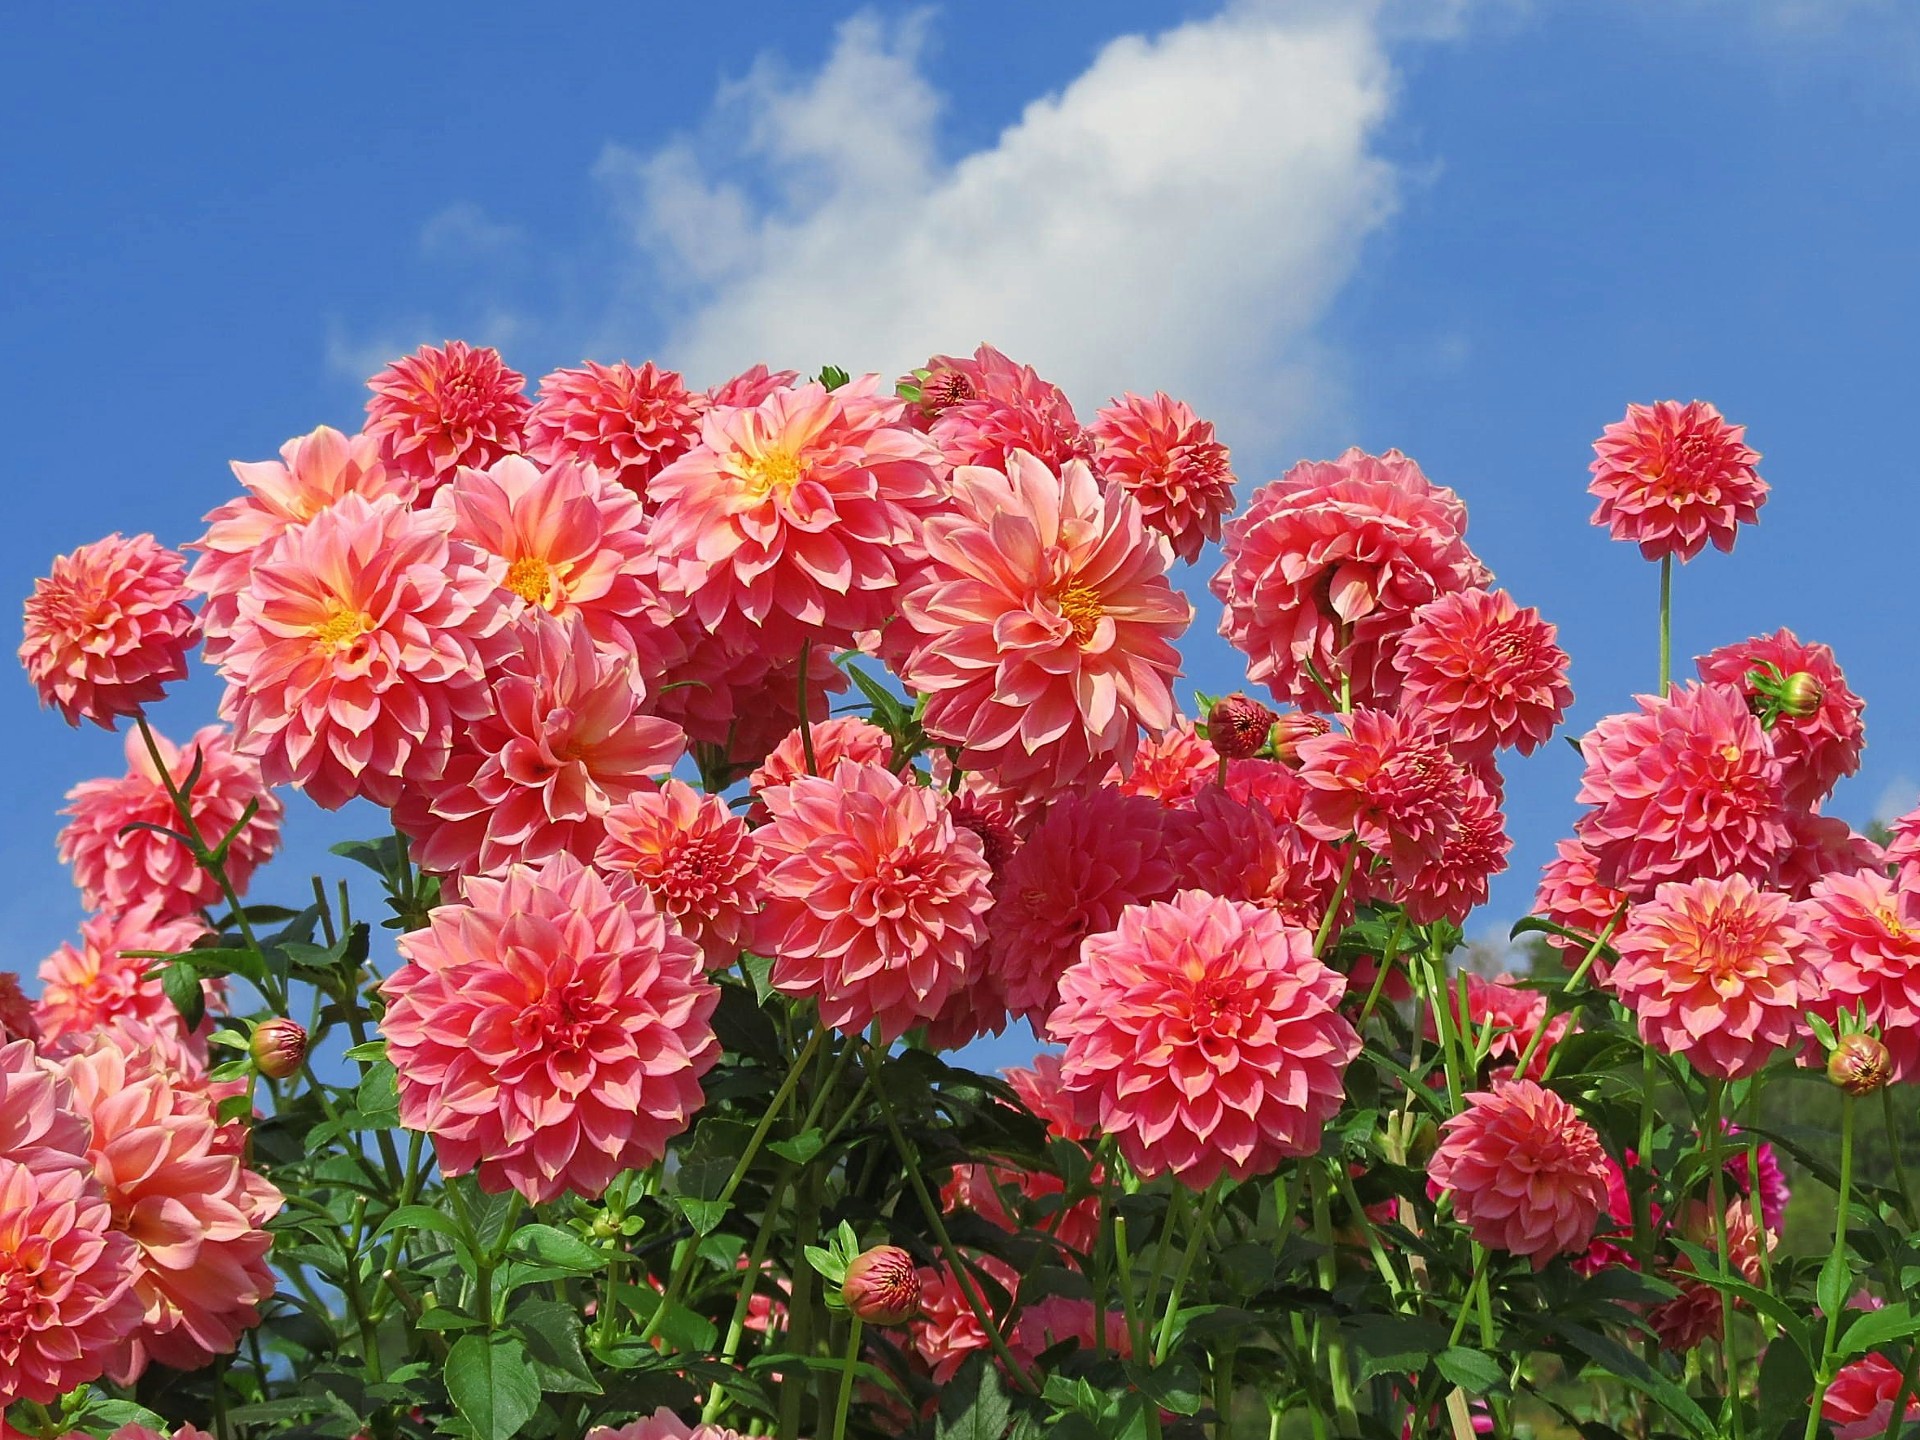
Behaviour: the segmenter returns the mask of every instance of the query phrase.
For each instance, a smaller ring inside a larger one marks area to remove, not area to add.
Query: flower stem
[[[799,659],[797,686],[798,712],[798,722],[807,774],[818,775],[816,755],[810,724],[808,686],[812,640],[810,636],[802,642]]]
[[[862,1339],[863,1323],[858,1314],[851,1316],[845,1359],[845,1367],[840,1377],[831,1440],[843,1440],[853,1387],[853,1381]]]
[[[1662,558],[1660,578],[1659,647],[1659,679],[1658,694],[1664,699],[1670,684],[1671,674],[1671,645],[1672,581],[1673,563],[1671,554]]]
[[[1210,1236],[1214,1214],[1226,1182],[1222,1176],[1206,1191],[1198,1214],[1191,1228],[1188,1244],[1173,1278],[1166,1305],[1153,1350],[1153,1364],[1159,1365],[1165,1358],[1175,1324],[1182,1291],[1190,1274],[1198,1252]]]
[[[1337,1425],[1342,1436],[1358,1436],[1359,1427],[1344,1339],[1336,1320],[1325,1318],[1318,1322],[1325,1349],[1325,1362],[1331,1383]],[[1338,1284],[1338,1257],[1331,1226],[1327,1176],[1323,1164],[1325,1156],[1309,1163],[1307,1175],[1315,1239],[1322,1250],[1317,1263],[1319,1285],[1331,1298]],[[1342,1163],[1336,1156],[1330,1163]]]
[[[1827,1265],[1836,1267],[1845,1263],[1851,1196],[1854,1149],[1854,1097],[1842,1091],[1841,1154],[1834,1241]],[[1816,1386],[1811,1401],[1804,1434],[1805,1440],[1813,1440],[1817,1433],[1825,1394],[1834,1376],[1834,1355],[1843,1305],[1832,1306],[1827,1316]]]
[[[1901,1139],[1894,1106],[1892,1086],[1882,1086],[1881,1091],[1885,1128],[1892,1166],[1902,1200],[1904,1216],[1910,1228],[1920,1228],[1920,1209],[1916,1209],[1915,1199],[1903,1157]]]
[[[1709,1172],[1709,1190],[1718,1260],[1722,1273],[1732,1275],[1732,1266],[1726,1214],[1722,1121],[1726,1083],[1718,1078],[1708,1081],[1708,1107],[1706,1144]],[[1739,1397],[1739,1374],[1734,1332],[1734,1302],[1731,1294],[1723,1289],[1720,1293],[1722,1328],[1720,1344],[1727,1407],[1732,1419],[1732,1434],[1738,1438],[1743,1432],[1742,1410]]]

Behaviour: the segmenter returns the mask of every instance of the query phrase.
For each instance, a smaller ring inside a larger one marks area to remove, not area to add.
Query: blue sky
[[[7,419],[0,571],[22,597],[53,555],[115,528],[183,543],[233,488],[226,461],[263,458],[313,424],[357,425],[363,376],[391,353],[452,335],[495,343],[530,377],[581,358],[654,358],[703,381],[751,362],[889,370],[988,338],[1065,383],[1084,416],[1121,388],[1173,389],[1216,418],[1249,488],[1303,457],[1398,445],[1471,505],[1470,539],[1506,585],[1558,623],[1575,663],[1578,729],[1653,683],[1654,570],[1586,524],[1589,441],[1632,400],[1707,397],[1747,427],[1775,491],[1759,528],[1680,573],[1675,653],[1684,656],[1782,624],[1832,644],[1868,707],[1868,763],[1831,806],[1856,823],[1907,804],[1920,786],[1910,577],[1920,498],[1900,433],[1917,380],[1920,12],[1902,4],[1687,0],[1610,4],[1030,6],[978,1],[908,13],[832,6],[571,7],[563,23],[504,6],[46,7],[15,12],[0,69],[0,364]],[[12,760],[0,845],[10,965],[28,973],[79,917],[52,846],[63,791],[121,766],[117,737],[68,731],[19,681],[0,687],[0,735]],[[1571,823],[1577,763],[1560,744],[1508,770],[1516,861],[1488,916],[1523,913],[1538,865]],[[325,816],[297,802],[278,890],[297,894],[324,841],[373,829],[371,813]],[[1234,685],[1201,570],[1189,682],[1214,691]],[[155,717],[177,736],[210,719],[218,690],[203,676]]]

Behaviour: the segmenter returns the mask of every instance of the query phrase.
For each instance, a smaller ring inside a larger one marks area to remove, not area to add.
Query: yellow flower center
[[[531,604],[548,606],[557,589],[550,566],[540,557],[527,555],[513,561],[509,567],[504,583],[507,588]]]
[[[1055,599],[1062,616],[1071,624],[1074,641],[1083,647],[1091,641],[1099,621],[1105,613],[1101,598],[1097,591],[1084,584],[1074,583],[1063,589]]]
[[[775,449],[758,456],[748,457],[743,464],[741,474],[750,495],[757,499],[764,499],[777,488],[783,496],[790,491],[804,475],[804,468],[799,457],[788,449]]]
[[[374,628],[371,618],[363,612],[342,605],[335,609],[326,620],[312,629],[313,635],[328,652],[332,653],[351,644]]]

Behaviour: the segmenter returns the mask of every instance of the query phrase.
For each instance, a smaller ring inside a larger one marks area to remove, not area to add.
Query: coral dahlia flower
[[[396,360],[367,382],[371,392],[364,431],[380,443],[382,458],[389,468],[414,480],[428,493],[462,467],[482,468],[524,448],[524,429],[533,405],[524,393],[525,377],[507,367],[496,350],[449,339],[443,349],[424,345],[412,355]]]
[[[789,388],[800,378],[798,372],[793,370],[771,371],[763,362],[757,364],[702,393],[706,408],[751,408],[761,404],[776,391]]]
[[[1487,901],[1491,878],[1506,869],[1511,843],[1496,796],[1478,776],[1469,772],[1459,807],[1444,822],[1438,854],[1423,860],[1408,873],[1394,875],[1394,892],[1416,924],[1430,924],[1443,918],[1459,925],[1473,909]]]
[[[1667,698],[1639,695],[1636,710],[1603,718],[1580,742],[1586,766],[1577,800],[1592,807],[1575,830],[1593,856],[1598,878],[1638,901],[1665,881],[1737,874],[1764,880],[1792,841],[1784,819],[1781,763],[1740,691],[1729,685],[1678,685]]]
[[[891,769],[894,745],[886,731],[856,715],[844,715],[809,725],[806,737],[796,726],[748,777],[748,786],[755,794],[775,786],[787,784],[806,774],[828,775],[842,758]],[[807,765],[807,743],[810,738],[813,755],[812,770]],[[756,805],[756,819],[765,819],[764,805]]]
[[[1467,804],[1470,773],[1452,756],[1442,735],[1421,719],[1362,708],[1343,718],[1345,727],[1299,743],[1299,777],[1305,786],[1299,822],[1308,832],[1330,842],[1352,835],[1374,855],[1390,859],[1397,870],[1410,875],[1424,863],[1441,861],[1450,825]]]
[[[392,494],[410,503],[419,488],[417,480],[387,468],[379,457],[379,442],[369,435],[348,436],[323,425],[282,445],[278,461],[230,463],[246,493],[206,514],[206,534],[184,548],[198,554],[187,577],[188,586],[206,598],[201,611],[205,659],[216,664],[222,659],[237,612],[239,596],[248,586],[254,565],[285,531],[304,524],[346,494],[357,494],[370,501]]]
[[[678,779],[666,778],[656,790],[638,790],[604,815],[605,834],[593,859],[597,867],[611,876],[629,877],[649,893],[658,909],[681,934],[698,945],[708,970],[731,966],[745,947],[760,900],[761,855],[756,837],[719,796],[700,793]]]
[[[1069,1140],[1084,1140],[1092,1137],[1092,1130],[1076,1120],[1073,1113],[1073,1102],[1065,1087],[1061,1072],[1061,1056],[1051,1053],[1043,1053],[1035,1057],[1030,1067],[1009,1068],[1003,1071],[1003,1077],[1030,1111],[1045,1123],[1050,1134]]]
[[[951,992],[969,981],[991,898],[991,875],[976,834],[955,825],[940,794],[877,765],[842,759],[829,777],[801,776],[760,793],[773,819],[755,834],[766,858],[764,907],[756,923],[753,950],[774,957],[771,983],[784,993],[818,999],[822,1021],[850,1035],[877,1021],[888,1042],[939,1013]]]
[[[143,907],[91,917],[81,924],[78,943],[64,943],[38,967],[42,988],[34,1016],[46,1041],[92,1031],[122,1020],[135,1020],[181,1034],[181,1019],[157,978],[145,978],[156,962],[124,953],[138,951],[177,953],[191,948],[208,934],[198,917],[169,918]],[[224,982],[207,980],[202,983],[209,1005],[217,1005],[224,996]]]
[[[129,770],[123,777],[86,780],[67,793],[69,823],[58,835],[59,857],[72,866],[84,907],[96,911],[126,911],[146,902],[164,916],[182,915],[220,902],[221,888],[178,841],[149,828],[127,829],[133,825],[178,828],[177,810],[141,735],[130,731],[125,747]],[[232,837],[225,853],[225,871],[237,893],[244,895],[254,870],[277,850],[284,806],[262,781],[256,761],[236,751],[228,728],[216,724],[199,729],[183,748],[154,732],[154,743],[174,787],[194,778],[188,802],[197,828],[210,846]]]
[[[1093,466],[1103,481],[1123,487],[1140,502],[1146,525],[1167,537],[1176,555],[1189,563],[1197,563],[1206,542],[1220,540],[1222,519],[1233,510],[1233,477],[1227,448],[1217,441],[1212,423],[1199,419],[1187,405],[1157,391],[1151,399],[1129,394],[1098,412],[1089,432],[1094,444]]]
[[[927,522],[925,578],[899,602],[902,619],[915,636],[901,674],[909,688],[927,698],[922,721],[928,734],[963,748],[960,763],[1038,792],[1131,763],[1141,728],[1162,732],[1175,721],[1171,683],[1180,666],[1174,643],[1190,622],[1193,607],[1170,585],[1166,542],[1147,533],[1138,504],[1121,490],[1102,493],[1086,465],[1071,462],[1058,475],[1030,454],[1013,455],[1005,473],[978,467],[955,471],[953,506]]]
[[[1178,869],[1178,888],[1203,890],[1222,897],[1275,910],[1292,923],[1314,932],[1318,928],[1338,886],[1341,863],[1334,849],[1254,799],[1240,799],[1215,786],[1200,790],[1185,811],[1168,818],[1166,829],[1168,850]]]
[[[1193,722],[1177,716],[1171,728],[1141,740],[1130,771],[1123,773],[1117,765],[1106,775],[1105,782],[1128,794],[1148,796],[1170,807],[1190,805],[1202,790],[1216,782],[1219,772],[1219,756],[1207,739],[1199,734]]]
[[[1193,1190],[1204,1189],[1224,1172],[1241,1181],[1320,1148],[1323,1127],[1343,1102],[1343,1072],[1362,1042],[1337,1007],[1346,981],[1314,957],[1312,935],[1270,910],[1189,890],[1166,902],[1126,908],[1115,929],[1088,937],[1079,959],[1060,981],[1060,1002],[1048,1019],[1048,1037],[1066,1046],[1060,1077],[1079,1121],[1115,1138],[1124,1157],[1144,1177],[1171,1174]]]
[[[1016,452],[1033,454],[1055,471],[1074,460],[1087,460],[1092,454],[1092,438],[1082,429],[1063,390],[985,343],[970,357],[934,356],[924,368],[930,373],[921,384],[921,408],[931,435],[950,465],[979,465],[1005,470]]]
[[[1399,640],[1395,660],[1403,675],[1402,704],[1423,710],[1446,735],[1455,752],[1465,758],[1482,758],[1509,746],[1527,755],[1549,739],[1574,697],[1566,678],[1569,659],[1555,641],[1556,631],[1534,608],[1519,608],[1505,590],[1467,590],[1446,595],[1421,608]]]
[[[698,441],[700,415],[706,407],[704,399],[687,390],[679,373],[658,368],[650,361],[637,368],[625,363],[606,365],[588,361],[581,368],[556,370],[540,380],[539,394],[526,423],[526,454],[544,466],[568,459],[593,467],[644,500],[651,477],[685,453]]]
[[[1812,964],[1826,988],[1825,1000],[1811,1007],[1831,1021],[1840,1009],[1864,1009],[1868,1023],[1879,1026],[1897,1081],[1920,1079],[1920,895],[1894,883],[1880,870],[1867,870],[1848,875],[1832,874],[1815,883],[1802,912],[1802,925],[1812,943]]]
[[[1817,881],[1831,874],[1850,874],[1863,870],[1883,870],[1889,862],[1889,853],[1870,839],[1854,831],[1844,820],[1812,811],[1789,809],[1784,817],[1792,842],[1778,861],[1772,885],[1797,900],[1806,898]],[[1903,876],[1900,888],[1911,888],[1912,882]]]
[[[1684,1256],[1664,1277],[1680,1289],[1679,1297],[1655,1308],[1646,1317],[1663,1349],[1680,1355],[1723,1333],[1724,1305],[1722,1292],[1696,1278],[1691,1261]],[[1760,1285],[1763,1273],[1759,1249],[1763,1239],[1770,1252],[1777,1238],[1770,1233],[1763,1235],[1746,1200],[1731,1201],[1725,1213],[1729,1269],[1749,1285]],[[1713,1248],[1717,1239],[1708,1204],[1692,1200],[1681,1211],[1677,1228],[1690,1242],[1703,1248]]]
[[[1714,406],[1705,402],[1660,401],[1651,406],[1630,403],[1625,419],[1607,426],[1595,444],[1589,492],[1599,499],[1591,523],[1608,527],[1611,538],[1637,543],[1646,559],[1690,559],[1710,543],[1730,553],[1740,524],[1755,524],[1769,488],[1753,468],[1761,455],[1744,443],[1744,426],[1729,425]]]
[[[922,1267],[918,1273],[921,1284],[921,1310],[910,1331],[911,1341],[919,1359],[929,1367],[935,1385],[945,1385],[971,1354],[988,1348],[991,1344],[961,1283],[944,1263],[938,1268]],[[974,1293],[984,1299],[989,1312],[1001,1313],[1019,1290],[1019,1276],[1008,1264],[991,1255],[972,1256],[969,1277]]]
[[[1757,670],[1765,676],[1769,666],[1779,672],[1776,678],[1811,675],[1818,698],[1809,713],[1778,713],[1769,732],[1775,754],[1781,759],[1784,800],[1791,808],[1814,809],[1829,795],[1840,779],[1858,772],[1865,743],[1862,715],[1866,703],[1851,691],[1829,646],[1801,641],[1784,627],[1775,633],[1723,647],[1695,660],[1702,681],[1732,685],[1748,695],[1750,705],[1760,699],[1750,678]]]
[[[432,1137],[442,1170],[453,1176],[477,1171],[481,1188],[496,1194],[511,1188],[539,1204],[568,1191],[596,1199],[618,1172],[653,1165],[702,1105],[701,1078],[720,1056],[710,1021],[718,993],[704,980],[698,946],[671,929],[643,890],[616,894],[599,874],[563,853],[538,866],[512,865],[501,878],[472,878],[464,884],[466,903],[435,908],[426,927],[398,940],[404,966],[382,984],[388,1007],[382,1026],[398,1076],[401,1122]]]
[[[128,539],[117,533],[54,559],[51,574],[38,580],[24,607],[24,638],[18,654],[44,706],[57,708],[69,725],[77,727],[83,719],[112,730],[118,717],[143,714],[146,706],[163,698],[167,685],[187,675],[187,653],[198,639],[198,622],[190,609],[184,557],[158,544],[150,533]]]
[[[1343,676],[1350,681],[1352,704],[1382,706],[1396,699],[1401,681],[1393,662],[1398,637],[1416,610],[1443,595],[1486,585],[1491,575],[1465,543],[1466,508],[1452,490],[1432,485],[1414,462],[1395,450],[1376,458],[1355,447],[1335,461],[1302,462],[1255,493],[1247,512],[1225,526],[1225,560],[1210,586],[1226,607],[1219,631],[1250,659],[1249,679],[1268,686],[1277,697],[1315,711],[1338,706]]]
[[[687,653],[670,671],[652,706],[655,714],[681,725],[696,745],[709,747],[722,764],[729,783],[762,763],[798,726],[800,655],[769,654],[748,636],[701,632],[694,617],[682,616],[675,627]],[[806,646],[806,696],[809,721],[816,729],[827,723],[832,697],[848,688],[849,680],[828,646]]]
[[[456,726],[483,716],[489,704],[480,645],[505,621],[495,586],[467,546],[451,541],[442,516],[409,510],[397,496],[370,501],[348,494],[298,530],[289,531],[256,568],[240,604],[221,672],[228,685],[220,713],[234,724],[239,747],[259,755],[262,775],[270,784],[295,783],[324,808],[336,809],[358,795],[390,807],[399,796],[402,778],[431,779],[443,769]]]
[[[1443,1137],[1428,1166],[1429,1177],[1453,1197],[1454,1212],[1480,1244],[1526,1257],[1537,1271],[1557,1254],[1584,1251],[1607,1204],[1607,1158],[1595,1131],[1559,1096],[1527,1079],[1512,1079],[1467,1096],[1468,1109],[1444,1122]]]
[[[1462,1015],[1458,992],[1450,987],[1449,1006],[1469,1034],[1489,1033],[1488,1058],[1509,1063],[1493,1072],[1494,1081],[1511,1077],[1522,1055],[1533,1046],[1525,1078],[1538,1079],[1542,1074],[1552,1050],[1571,1025],[1572,1015],[1562,1015],[1547,1023],[1548,998],[1542,993],[1512,984],[1508,975],[1489,980],[1465,971],[1466,1007]],[[1544,1023],[1547,1033],[1534,1043]],[[1434,1032],[1430,1018],[1427,1031],[1430,1037]]]
[[[85,1165],[89,1133],[87,1121],[75,1107],[71,1087],[57,1067],[41,1062],[35,1043],[22,1037],[0,1043],[0,1157],[39,1170]]]
[[[1626,901],[1624,892],[1600,883],[1593,854],[1578,837],[1557,841],[1555,857],[1544,866],[1534,902],[1534,913],[1587,938],[1583,941],[1550,934],[1547,941],[1560,951],[1568,967],[1577,966]],[[1610,962],[1597,954],[1590,971],[1598,982],[1605,980]]]

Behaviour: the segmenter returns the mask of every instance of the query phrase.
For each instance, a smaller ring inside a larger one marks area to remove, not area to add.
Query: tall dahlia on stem
[[[1841,778],[1857,773],[1866,741],[1862,716],[1866,704],[1849,687],[1829,646],[1803,642],[1785,628],[1773,633],[1723,647],[1695,660],[1702,681],[1735,686],[1747,696],[1750,707],[1773,709],[1769,735],[1775,753],[1781,761],[1784,799],[1789,806],[1808,810],[1821,804]],[[1791,707],[1767,706],[1767,692],[1798,677],[1802,703]]]
[[[546,466],[568,459],[593,467],[644,500],[652,477],[697,444],[704,398],[688,391],[678,373],[656,367],[650,360],[637,368],[623,362],[607,365],[587,361],[579,369],[561,369],[544,376],[526,425],[527,455]]]
[[[949,464],[1006,469],[1016,451],[1033,454],[1054,470],[1090,457],[1092,445],[1062,389],[990,346],[982,344],[971,357],[935,356],[926,363],[927,377],[919,383],[920,415]]]
[[[1411,876],[1424,864],[1441,860],[1449,829],[1469,801],[1469,773],[1450,752],[1440,733],[1422,720],[1362,708],[1344,718],[1344,728],[1299,743],[1299,777],[1305,787],[1300,816],[1301,828],[1329,842],[1351,835],[1374,855],[1390,859],[1398,871]]]
[[[1227,448],[1216,440],[1213,424],[1198,418],[1189,406],[1158,391],[1149,399],[1129,393],[1099,411],[1088,431],[1094,443],[1093,466],[1103,481],[1123,487],[1140,503],[1146,526],[1167,537],[1176,556],[1189,563],[1197,563],[1206,542],[1220,540],[1222,519],[1233,510],[1233,477]]]
[[[1599,499],[1591,523],[1606,526],[1612,538],[1637,544],[1647,559],[1691,559],[1710,543],[1730,553],[1740,525],[1756,523],[1769,488],[1753,468],[1761,455],[1744,443],[1744,427],[1729,425],[1713,405],[1698,400],[1684,404],[1668,400],[1649,405],[1630,404],[1625,418],[1606,427],[1594,446],[1589,492]]]
[[[524,393],[525,377],[507,367],[496,350],[450,339],[441,349],[424,345],[412,355],[396,360],[370,380],[365,433],[378,440],[384,464],[430,491],[462,467],[482,468],[524,447],[524,428],[533,405]]]
[[[1451,593],[1420,608],[1398,641],[1394,662],[1403,675],[1402,704],[1425,711],[1444,732],[1457,755],[1480,759],[1508,746],[1529,754],[1550,737],[1574,697],[1566,678],[1569,659],[1555,641],[1556,631],[1535,609],[1518,607],[1505,590],[1470,590]]]

